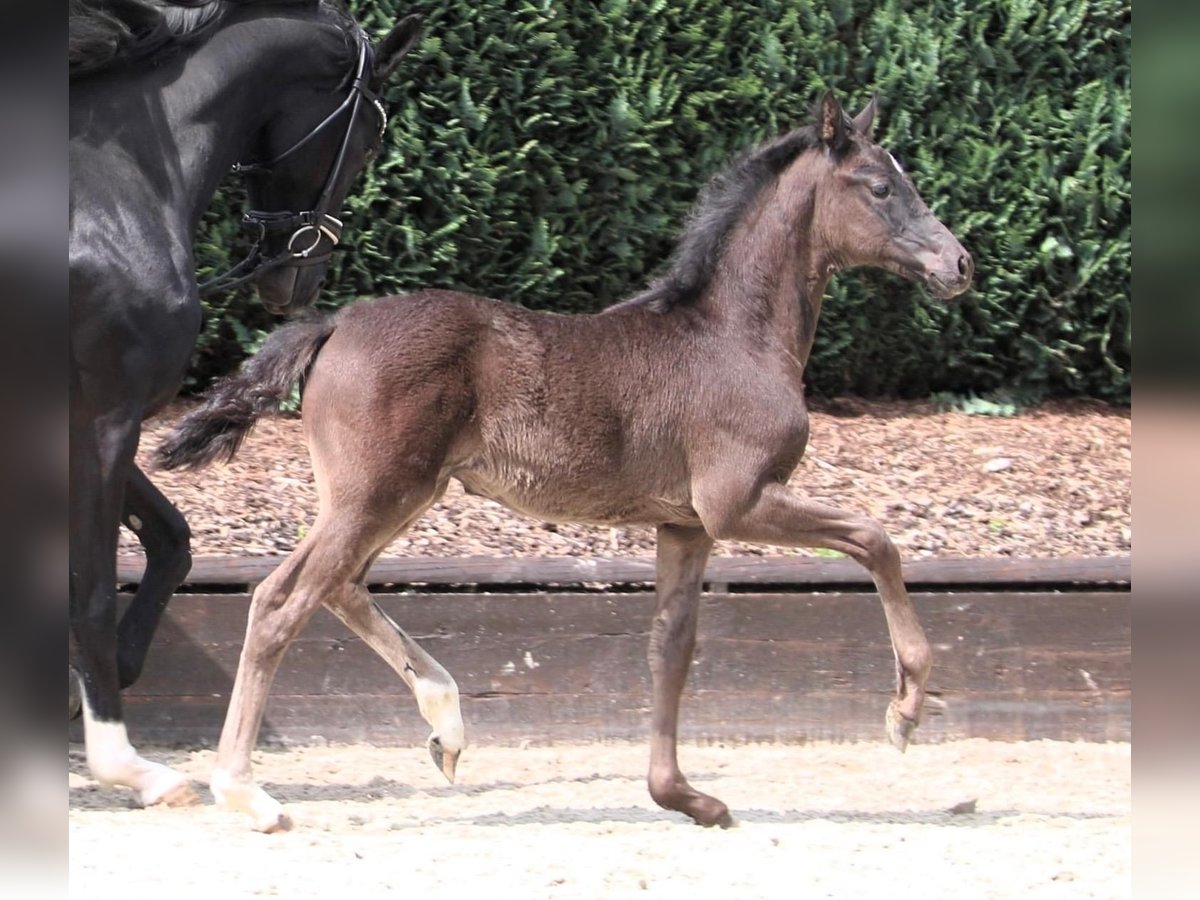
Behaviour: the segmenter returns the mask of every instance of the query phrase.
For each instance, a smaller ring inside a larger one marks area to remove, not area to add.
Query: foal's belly
[[[675,524],[698,524],[699,518],[682,491],[639,492],[629,490],[629,486],[613,480],[601,478],[582,484],[563,478],[545,478],[534,472],[509,471],[502,474],[476,469],[469,469],[453,473],[467,492],[491,499],[515,511],[543,521],[559,524],[584,524],[610,526]]]

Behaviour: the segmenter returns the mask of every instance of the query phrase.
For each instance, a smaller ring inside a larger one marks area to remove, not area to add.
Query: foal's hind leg
[[[280,804],[254,783],[250,755],[256,741],[273,676],[287,647],[322,602],[355,628],[399,671],[415,692],[422,714],[434,729],[430,747],[442,771],[450,776],[462,747],[463,731],[457,687],[446,671],[371,605],[361,582],[371,561],[394,533],[397,519],[406,525],[431,502],[429,491],[413,489],[415,515],[388,504],[372,513],[342,501],[323,508],[313,528],[289,558],[256,589],[252,603],[244,647],[219,747],[211,788],[220,805],[249,813],[257,830],[271,832],[291,825]],[[376,500],[384,493],[383,485],[369,492]]]
[[[137,591],[119,624],[117,636],[118,670],[121,688],[130,687],[140,675],[152,640],[170,598],[187,575],[191,566],[190,531],[182,515],[138,468],[134,467],[127,481],[122,520],[137,536],[146,552],[146,567]]]
[[[465,745],[465,734],[457,685],[447,671],[379,608],[363,584],[348,585],[325,600],[327,607],[393,667],[414,694],[421,716],[434,728],[427,744],[434,763],[450,782],[454,781],[457,761]]]
[[[701,529],[663,525],[657,531],[657,607],[650,638],[649,656],[653,686],[651,753],[648,783],[651,796],[661,807],[686,813],[701,825],[731,825],[732,821],[725,803],[692,788],[680,770],[677,759],[677,732],[680,697],[686,681],[694,650],[700,597],[705,567],[714,541]]]
[[[348,527],[369,535],[370,552],[351,581],[347,581],[326,596],[325,605],[395,669],[414,695],[420,713],[433,729],[427,743],[433,761],[449,781],[453,782],[458,758],[466,744],[457,685],[449,673],[379,608],[362,582],[373,559],[389,543],[404,532],[445,492],[446,482],[403,463],[378,474],[378,479],[365,477],[366,468],[353,466],[349,480],[358,488],[336,490],[334,485],[346,478],[346,473],[336,465],[322,464],[319,450],[314,451],[314,469],[322,496],[328,498],[329,516]],[[368,489],[366,498],[361,495],[364,479]]]
[[[931,650],[903,582],[899,552],[876,520],[797,498],[783,484],[767,484],[749,508],[741,508],[722,497],[721,488],[707,495],[700,489],[695,504],[709,532],[718,538],[782,546],[824,547],[844,552],[869,570],[880,594],[897,664],[896,696],[889,705],[885,719],[888,738],[899,750],[905,750],[911,735],[919,723],[931,661]],[[728,492],[729,482],[714,481]]]
[[[291,825],[280,804],[254,782],[250,754],[256,742],[273,678],[286,649],[309,620],[326,593],[337,586],[346,574],[339,569],[337,556],[323,544],[319,522],[285,561],[255,589],[250,606],[244,643],[219,744],[211,788],[218,805],[249,814],[257,831],[270,832],[286,829]]]

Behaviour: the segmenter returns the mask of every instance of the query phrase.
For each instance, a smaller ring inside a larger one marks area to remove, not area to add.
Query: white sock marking
[[[168,767],[141,758],[129,741],[126,727],[123,722],[100,721],[95,718],[84,691],[83,708],[86,750],[88,765],[93,776],[104,786],[126,786],[136,790],[143,805],[151,805],[186,783],[184,776]]]

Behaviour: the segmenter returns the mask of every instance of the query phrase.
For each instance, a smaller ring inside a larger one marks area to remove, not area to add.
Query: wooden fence
[[[448,668],[458,679],[471,740],[497,742],[642,738],[646,734],[650,691],[645,655],[653,606],[653,561],[569,559],[381,560],[369,577],[382,608]],[[922,560],[906,564],[906,577],[936,655],[921,740],[931,742],[957,738],[1129,740],[1131,735],[1131,586],[1129,557],[1088,560]],[[884,712],[893,684],[893,661],[881,607],[861,569],[846,560],[779,558],[713,560],[702,605],[699,648],[684,701],[681,732],[685,738],[721,741],[881,740]],[[174,598],[141,682],[126,692],[127,717],[137,741],[210,745],[218,736],[242,640],[250,588],[278,563],[270,559],[200,559],[185,590]],[[266,742],[361,741],[404,744],[422,742],[427,731],[399,677],[323,609],[290,649],[276,679],[262,736]],[[140,577],[140,562],[123,559],[119,577],[131,585]]]

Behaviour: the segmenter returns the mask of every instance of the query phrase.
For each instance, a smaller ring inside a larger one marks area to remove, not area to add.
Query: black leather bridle
[[[358,55],[348,94],[341,104],[305,135],[272,159],[262,162],[234,165],[233,170],[244,177],[265,174],[298,151],[326,129],[349,108],[350,113],[341,144],[323,188],[313,208],[303,212],[250,210],[243,215],[243,226],[257,231],[253,246],[245,259],[226,273],[212,278],[199,285],[200,296],[204,296],[236,287],[274,268],[315,265],[326,262],[341,239],[343,221],[329,212],[330,198],[343,168],[355,121],[364,98],[374,106],[380,118],[380,135],[385,130],[387,119],[383,105],[367,84],[372,68],[373,51],[369,40],[363,32],[357,30]],[[271,257],[264,256],[261,247],[268,236],[289,232],[290,236],[285,250]]]

